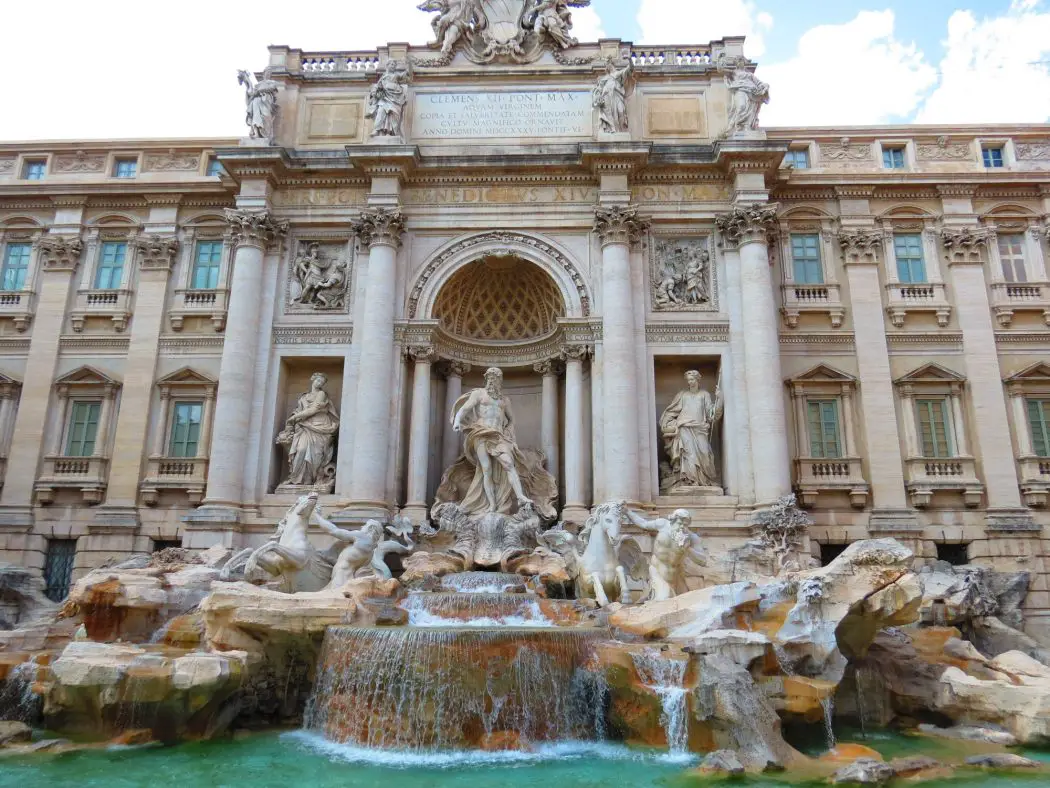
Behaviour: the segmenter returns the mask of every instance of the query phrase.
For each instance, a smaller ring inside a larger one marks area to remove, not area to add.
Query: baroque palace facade
[[[174,544],[243,546],[262,542],[297,495],[316,489],[331,520],[351,523],[400,513],[421,524],[461,443],[448,421],[453,404],[492,367],[501,368],[520,446],[536,450],[558,483],[558,518],[580,524],[594,504],[622,498],[654,513],[686,508],[707,545],[730,547],[748,540],[755,510],[794,490],[812,517],[812,552],[825,560],[854,539],[894,535],[922,556],[1032,572],[1028,627],[1050,629],[1048,499],[1050,495],[1050,126],[760,128],[756,118],[766,95],[736,37],[689,48],[636,46],[615,39],[577,45],[565,14],[504,37],[436,19],[437,45],[316,54],[276,45],[260,78],[242,72],[251,136],[244,139],[36,142],[0,144],[0,559],[43,571],[56,598],[72,578],[110,559]],[[710,460],[701,476],[686,474],[674,425],[690,369],[700,372]],[[304,444],[296,437],[301,419],[317,427]]]

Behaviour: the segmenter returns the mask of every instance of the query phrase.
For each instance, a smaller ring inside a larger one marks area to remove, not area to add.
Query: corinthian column
[[[639,495],[639,434],[637,368],[630,249],[647,227],[647,222],[638,217],[636,209],[619,206],[597,207],[594,229],[602,241],[603,399],[603,421],[605,452],[604,486],[606,499],[636,501]]]
[[[231,232],[234,252],[228,312],[218,386],[205,506],[240,507],[243,495],[244,473],[257,356],[264,255],[268,248],[275,246],[287,232],[287,223],[274,220],[268,211],[226,209],[225,213]]]
[[[383,515],[388,509],[387,479],[391,412],[396,405],[391,399],[391,382],[396,360],[394,349],[394,318],[397,252],[404,227],[403,217],[399,209],[370,208],[363,211],[354,227],[363,247],[369,250],[364,309],[359,325],[355,326],[355,343],[360,343],[360,355],[351,483],[350,488],[351,506]]]
[[[450,421],[450,415],[455,404],[462,395],[463,376],[470,371],[470,366],[462,362],[450,361],[444,365],[446,381],[445,407],[442,414],[443,437],[442,444],[442,464],[440,469],[442,473],[455,462],[458,457],[461,440],[461,435],[453,430]]]
[[[755,204],[749,207],[738,207],[715,220],[725,243],[739,250],[744,340],[744,366],[748,400],[749,424],[754,465],[756,503],[768,503],[789,492],[791,485],[788,457],[786,421],[777,324],[778,313],[774,297],[768,250],[768,233],[777,226],[777,206],[765,204]]]
[[[564,487],[565,505],[561,516],[567,521],[582,523],[587,517],[588,504],[584,487],[587,473],[586,463],[589,457],[589,449],[585,443],[583,364],[590,351],[586,345],[568,345],[563,350],[562,356],[566,366],[564,460]]]

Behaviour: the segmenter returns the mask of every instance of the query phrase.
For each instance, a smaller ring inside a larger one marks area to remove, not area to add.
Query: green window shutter
[[[221,241],[201,241],[197,245],[192,277],[192,289],[214,289],[218,287],[219,272],[223,245]]]
[[[1036,456],[1043,457],[1050,457],[1050,400],[1027,399],[1029,425],[1031,433],[1033,450]]]
[[[66,456],[77,457],[87,457],[94,454],[101,403],[97,402],[74,401],[72,405],[66,450]]]
[[[922,244],[922,238],[920,234],[896,234],[894,238],[894,248],[897,264],[898,278],[901,283],[910,284],[927,282]]]
[[[203,406],[201,402],[177,402],[173,407],[171,433],[169,444],[169,456],[183,458],[197,457],[199,443]]]
[[[843,453],[841,445],[837,401],[833,400],[809,400],[807,404],[809,426],[810,456],[819,459],[834,459],[841,458]]]
[[[0,274],[0,289],[7,291],[17,291],[23,289],[27,273],[31,251],[31,245],[27,243],[12,243],[7,246],[5,251],[2,274]]]
[[[816,234],[791,234],[791,240],[794,280],[795,284],[823,284],[824,278],[820,252],[820,236]]]
[[[951,442],[949,438],[949,426],[947,406],[947,401],[943,399],[935,400],[920,400],[916,401],[922,448],[922,456],[930,458],[947,458],[952,456]]]
[[[123,269],[126,257],[127,244],[122,242],[107,242],[102,245],[101,255],[96,273],[95,289],[118,289],[121,285]]]

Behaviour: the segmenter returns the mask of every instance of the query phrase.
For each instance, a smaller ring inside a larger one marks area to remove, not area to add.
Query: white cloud
[[[157,137],[236,136],[243,132],[243,91],[236,83],[238,68],[260,71],[267,65],[267,44],[284,44],[308,50],[371,49],[391,41],[421,44],[433,38],[428,15],[416,9],[419,0],[396,0],[333,2],[289,12],[288,3],[277,0],[255,0],[248,6],[226,0],[184,0],[176,5],[135,0],[51,0],[47,5],[46,36],[33,33],[42,30],[40,3],[7,2],[0,30],[0,70],[9,75],[4,84],[4,112],[0,113],[0,140]]]
[[[600,16],[593,7],[572,8],[573,35],[581,42],[595,42],[606,35]]]
[[[745,52],[751,58],[761,57],[765,50],[765,35],[773,26],[773,17],[768,13],[760,11],[752,0],[641,0],[637,21],[641,29],[640,44],[698,44],[725,37],[746,35]]]
[[[839,25],[822,25],[810,29],[799,39],[798,54],[784,62],[760,67],[758,76],[771,84],[771,104],[762,114],[763,125],[844,125],[881,123],[909,116],[919,105],[926,93],[936,83],[936,71],[913,44],[900,41],[894,34],[895,15],[889,9],[882,11],[861,11],[852,21]]]
[[[1039,0],[1016,0],[1005,15],[977,20],[971,11],[955,11],[949,19],[947,28],[946,53],[940,65],[941,81],[918,113],[917,121],[932,123],[974,123],[1045,122],[1050,116],[1050,72],[1046,64],[1050,50],[1050,14]]]

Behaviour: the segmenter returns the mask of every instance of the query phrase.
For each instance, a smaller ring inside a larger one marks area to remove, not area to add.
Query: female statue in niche
[[[661,487],[671,492],[687,491],[691,488],[719,487],[719,473],[711,440],[712,433],[723,413],[723,402],[720,385],[716,386],[714,397],[707,391],[700,388],[701,374],[694,369],[685,373],[687,389],[678,393],[673,401],[662,414],[659,425],[671,466],[670,476],[661,480]]]
[[[288,418],[284,428],[277,437],[277,444],[287,447],[290,473],[282,485],[311,486],[315,491],[329,493],[334,488],[335,470],[333,459],[335,447],[335,437],[339,427],[339,417],[325,390],[328,379],[323,373],[313,373],[310,382],[310,390],[299,397],[296,408]]]

